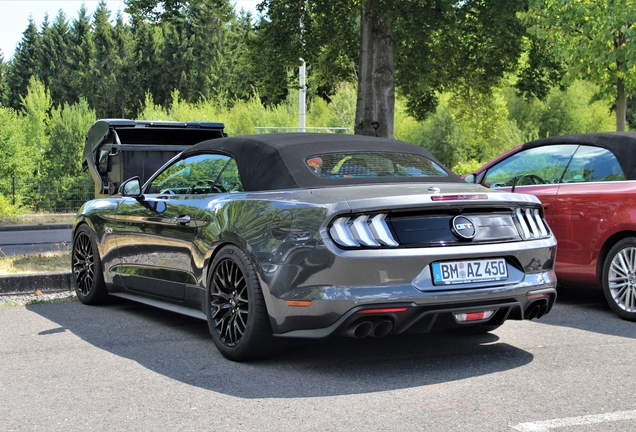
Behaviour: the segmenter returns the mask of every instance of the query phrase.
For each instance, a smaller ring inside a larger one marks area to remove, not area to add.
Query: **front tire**
[[[245,361],[266,358],[280,350],[280,343],[273,336],[259,280],[254,267],[244,252],[236,246],[230,245],[223,247],[213,260],[208,278],[206,301],[206,313],[209,329],[214,343],[223,356],[233,361]]]
[[[105,303],[107,299],[108,295],[103,276],[103,270],[101,261],[97,247],[97,237],[93,230],[86,225],[82,225],[77,230],[74,236],[72,254],[72,283],[77,296],[82,303],[90,305],[96,305]]]
[[[636,321],[636,238],[630,237],[621,240],[614,245],[610,250],[603,266],[602,281],[602,286],[605,297],[612,310],[625,320]]]

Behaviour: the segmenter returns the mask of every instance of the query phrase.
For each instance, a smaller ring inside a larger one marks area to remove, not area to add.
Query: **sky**
[[[83,2],[89,14],[93,13],[100,0],[0,0],[0,46],[5,62],[12,57],[16,47],[22,38],[22,34],[27,27],[29,16],[32,16],[39,29],[47,12],[49,16],[49,21],[53,21],[59,10],[62,9],[69,21],[75,18]],[[239,9],[251,10],[256,15],[255,8],[261,0],[230,0]],[[108,8],[111,12],[112,19],[114,19],[118,10],[124,11],[125,5],[124,0],[105,0]]]

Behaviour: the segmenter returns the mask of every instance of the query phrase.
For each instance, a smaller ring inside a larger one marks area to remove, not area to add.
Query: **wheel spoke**
[[[247,327],[248,313],[248,290],[244,275],[238,264],[233,259],[225,259],[216,265],[212,278],[210,289],[210,314],[214,330],[223,344],[230,347],[235,346],[241,339]]]
[[[94,255],[90,237],[84,232],[80,232],[76,238],[73,250],[72,265],[73,274],[76,281],[79,293],[85,296],[89,294],[93,285],[94,277]]]
[[[612,298],[618,307],[627,312],[636,312],[636,248],[632,247],[628,247],[619,251],[613,258],[609,268],[608,279],[609,290]]]

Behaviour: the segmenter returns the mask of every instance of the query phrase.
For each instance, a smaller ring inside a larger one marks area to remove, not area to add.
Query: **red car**
[[[500,188],[535,195],[542,201],[545,209],[545,217],[558,242],[558,250],[555,268],[559,284],[568,285],[592,285],[601,287],[610,306],[619,316],[636,322],[636,133],[593,133],[545,138],[525,143],[503,154],[464,178],[468,183],[478,183],[491,188]]]

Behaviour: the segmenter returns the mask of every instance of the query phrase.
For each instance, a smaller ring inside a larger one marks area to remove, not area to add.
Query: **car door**
[[[553,217],[550,225],[558,242],[558,251],[556,269],[559,278],[566,282],[596,283],[597,261],[600,249],[607,237],[606,231],[613,229],[625,199],[625,188],[634,189],[626,183],[617,183],[625,180],[626,178],[616,158],[609,150],[597,147],[580,145],[575,153],[563,176],[553,208]]]
[[[521,150],[489,168],[480,182],[483,186],[508,190],[514,185],[516,192],[529,194],[537,196],[544,205],[546,222],[550,223],[554,214],[554,204],[558,193],[560,182],[568,165],[579,145],[564,144],[537,147]]]
[[[232,159],[228,156],[217,154],[197,154],[175,162],[153,177],[145,188],[146,193],[139,198],[126,198],[119,207],[117,215],[118,223],[118,231],[116,239],[121,264],[115,270],[127,290],[149,294],[173,300],[184,300],[186,285],[197,285],[197,273],[192,265],[196,254],[194,242],[198,227],[202,226],[204,214],[202,209],[211,198],[211,194],[225,191],[218,182],[224,169]]]

